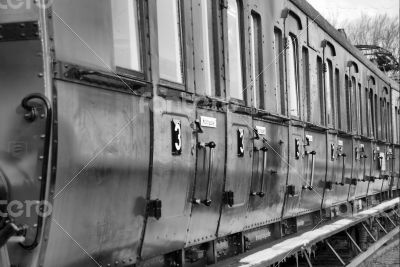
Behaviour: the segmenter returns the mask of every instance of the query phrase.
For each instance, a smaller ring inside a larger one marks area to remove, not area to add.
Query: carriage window
[[[263,90],[263,68],[262,64],[263,60],[262,53],[262,37],[261,24],[261,20],[260,16],[256,13],[252,12],[250,24],[251,28],[251,42],[252,54],[251,58],[252,64],[252,77],[253,99],[254,107],[260,108],[264,108],[263,101],[264,97]]]
[[[365,116],[364,116],[366,119],[365,124],[366,122],[366,133],[363,133],[367,136],[371,135],[370,134],[371,123],[371,119],[369,115],[371,106],[370,108],[369,96],[369,92],[368,88],[365,88],[365,99],[364,97],[365,105]]]
[[[386,129],[387,133],[387,140],[390,141],[391,141],[392,134],[391,129],[391,118],[390,107],[390,103],[388,102],[386,102],[386,119],[387,131]]]
[[[376,93],[374,96],[374,109],[375,125],[375,137],[376,139],[380,138],[378,136],[379,130],[378,132],[379,125],[379,121],[378,112],[379,108],[378,104],[377,95]]]
[[[352,132],[357,132],[357,126],[358,118],[357,113],[358,115],[357,108],[357,88],[356,79],[353,77],[352,76],[351,82],[351,86],[350,91],[352,92],[351,97],[351,113],[353,120],[351,126],[352,124]]]
[[[302,53],[302,57],[303,77],[303,92],[305,92],[306,96],[306,104],[307,120],[311,122],[311,93],[310,86],[309,67],[309,53],[307,48],[303,46]]]
[[[319,96],[320,106],[320,121],[321,125],[325,125],[325,99],[323,84],[323,65],[321,57],[317,56],[317,83]]]
[[[288,39],[287,56],[288,78],[288,85],[289,107],[289,114],[292,116],[299,117],[299,100],[298,96],[299,96],[298,73],[298,46],[296,36],[290,35]]]
[[[332,62],[329,60],[326,61],[327,71],[325,75],[325,83],[327,102],[326,104],[327,120],[328,125],[333,125],[334,123],[334,111],[333,113],[334,105],[334,99],[333,78],[333,73]]]
[[[363,119],[362,114],[363,116],[362,109],[362,88],[360,82],[358,85],[358,104],[357,108],[358,107],[357,111],[359,120],[359,134],[362,134],[363,132]]]
[[[394,132],[394,136],[396,140],[395,139],[394,143],[399,143],[399,134],[400,132],[398,126],[399,128],[398,113],[398,107],[395,107],[394,120],[394,125],[395,127]]]
[[[347,131],[351,131],[351,97],[350,84],[348,75],[345,75],[345,81],[346,99],[346,115],[347,127]]]
[[[177,83],[183,83],[183,73],[182,50],[180,15],[180,0],[157,0],[157,14],[158,36],[160,78]]]
[[[274,51],[275,71],[276,93],[277,107],[277,111],[282,114],[286,114],[285,101],[284,79],[283,62],[283,48],[282,33],[279,29],[275,28],[274,31]]]
[[[243,100],[243,82],[242,63],[241,46],[240,25],[240,21],[241,21],[239,5],[237,0],[228,0],[228,8],[227,12],[228,16],[228,40],[229,46],[228,53],[229,75],[229,80],[230,96],[236,99]]]
[[[111,1],[112,10],[113,26],[114,57],[116,66],[141,72],[142,70],[140,51],[140,43],[138,7],[137,1],[125,0],[119,0],[117,1]]]
[[[375,110],[373,100],[373,93],[372,89],[370,89],[369,98],[369,106],[370,110],[369,117],[371,127],[370,128],[370,136],[375,136],[375,114],[374,116]]]
[[[342,129],[341,112],[341,106],[342,106],[340,94],[341,90],[340,89],[340,76],[339,69],[336,68],[335,71],[335,80],[336,98],[336,102],[337,126],[338,129]]]
[[[384,99],[381,98],[380,101],[381,110],[380,108],[381,114],[381,138],[384,139],[386,138],[386,125],[385,118],[386,120],[385,111],[385,103]]]
[[[215,95],[213,81],[215,80],[214,75],[213,38],[212,4],[211,0],[194,0],[193,11],[193,31],[196,33],[193,37],[194,41],[196,66],[198,66],[195,73],[196,83],[196,91],[201,94],[202,93],[209,95]]]

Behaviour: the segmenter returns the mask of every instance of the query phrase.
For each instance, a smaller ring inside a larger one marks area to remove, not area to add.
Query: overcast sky
[[[316,9],[330,22],[333,18],[340,25],[341,21],[347,20],[351,21],[360,17],[362,13],[373,15],[376,14],[387,14],[390,16],[395,16],[399,14],[399,4],[400,0],[333,0],[307,0]]]

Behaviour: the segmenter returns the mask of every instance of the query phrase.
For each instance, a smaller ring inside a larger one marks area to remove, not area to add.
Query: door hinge
[[[148,215],[149,217],[153,217],[157,219],[158,220],[161,218],[162,214],[162,201],[158,199],[154,200],[150,200],[147,205],[147,209]]]

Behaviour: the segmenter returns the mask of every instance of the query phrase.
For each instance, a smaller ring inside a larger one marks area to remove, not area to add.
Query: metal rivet
[[[42,176],[40,176],[39,175],[38,180],[42,180]]]
[[[43,77],[43,73],[38,73],[38,77]]]
[[[42,160],[44,159],[44,156],[39,156],[39,159]]]

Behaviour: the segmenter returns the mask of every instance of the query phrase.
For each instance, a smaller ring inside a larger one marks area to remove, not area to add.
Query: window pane
[[[180,13],[179,10],[179,0],[157,0],[157,14],[158,36],[159,62],[160,74],[160,78],[179,83],[183,83],[181,37]]]
[[[311,121],[311,96],[309,70],[309,53],[307,48],[303,47],[302,51],[303,71],[303,90],[306,94],[306,103],[307,121]]]
[[[325,125],[325,98],[323,84],[323,70],[322,59],[319,57],[317,57],[317,78],[318,88],[320,107],[319,106],[320,118],[320,123],[321,125]]]
[[[195,33],[193,37],[195,50],[195,62],[196,70],[195,74],[196,84],[196,91],[198,94],[215,95],[215,91],[213,82],[214,80],[214,70],[213,47],[213,22],[211,12],[212,4],[211,0],[193,0],[193,32]]]
[[[345,81],[346,99],[346,113],[347,131],[351,131],[351,97],[351,93],[350,89],[351,89],[349,85],[349,79],[347,75],[345,75]]]
[[[288,39],[288,47],[287,51],[288,69],[289,102],[289,114],[297,117],[299,116],[298,97],[298,62],[297,47],[297,43],[296,39],[291,35]]]
[[[371,126],[370,129],[370,134],[371,136],[375,136],[375,132],[374,134],[375,128],[375,114],[374,116],[375,110],[373,100],[373,92],[371,88],[369,96],[369,100],[370,116],[369,115],[370,119]]]
[[[277,112],[282,114],[286,114],[285,101],[284,79],[283,62],[283,53],[282,34],[280,30],[276,28],[274,30],[274,39],[275,73],[275,79],[277,107]]]
[[[333,70],[331,61],[327,60],[326,64],[327,66],[327,71],[325,75],[325,84],[327,100],[326,106],[327,118],[328,122],[327,120],[328,125],[333,125],[334,123],[334,114],[333,110],[334,106],[334,101],[333,78]]]
[[[341,112],[342,111],[341,108],[343,106],[341,102],[341,98],[340,95],[341,91],[340,84],[340,74],[339,69],[335,69],[335,79],[336,97],[336,107],[337,113],[336,111],[337,117],[337,127],[338,129],[342,129]]]
[[[230,81],[229,85],[230,91],[230,97],[238,99],[243,100],[243,88],[242,65],[241,49],[240,26],[240,19],[239,8],[237,0],[228,0],[228,8],[227,12],[228,16],[228,38],[229,48],[228,52],[229,70],[229,77]]]
[[[134,0],[119,0],[117,1],[111,1],[113,22],[113,32],[115,65],[119,67],[140,71],[142,70],[140,54],[140,40],[138,23],[139,23],[138,17],[137,2]]]
[[[357,108],[357,87],[356,80],[353,76],[351,80],[352,84],[351,89],[352,95],[351,93],[351,98],[352,124],[352,130],[353,132],[357,132],[358,118],[357,113],[358,115]]]
[[[363,119],[362,106],[363,102],[362,99],[362,89],[361,84],[358,84],[358,109],[359,127],[359,133],[362,134],[364,133],[363,127],[364,127]]]
[[[251,57],[252,65],[252,77],[251,84],[252,82],[253,99],[253,103],[254,107],[259,108],[263,108],[263,76],[262,69],[263,71],[262,62],[263,62],[262,57],[261,26],[261,20],[258,14],[253,13],[251,17],[250,25],[251,29],[251,45],[252,53]]]

